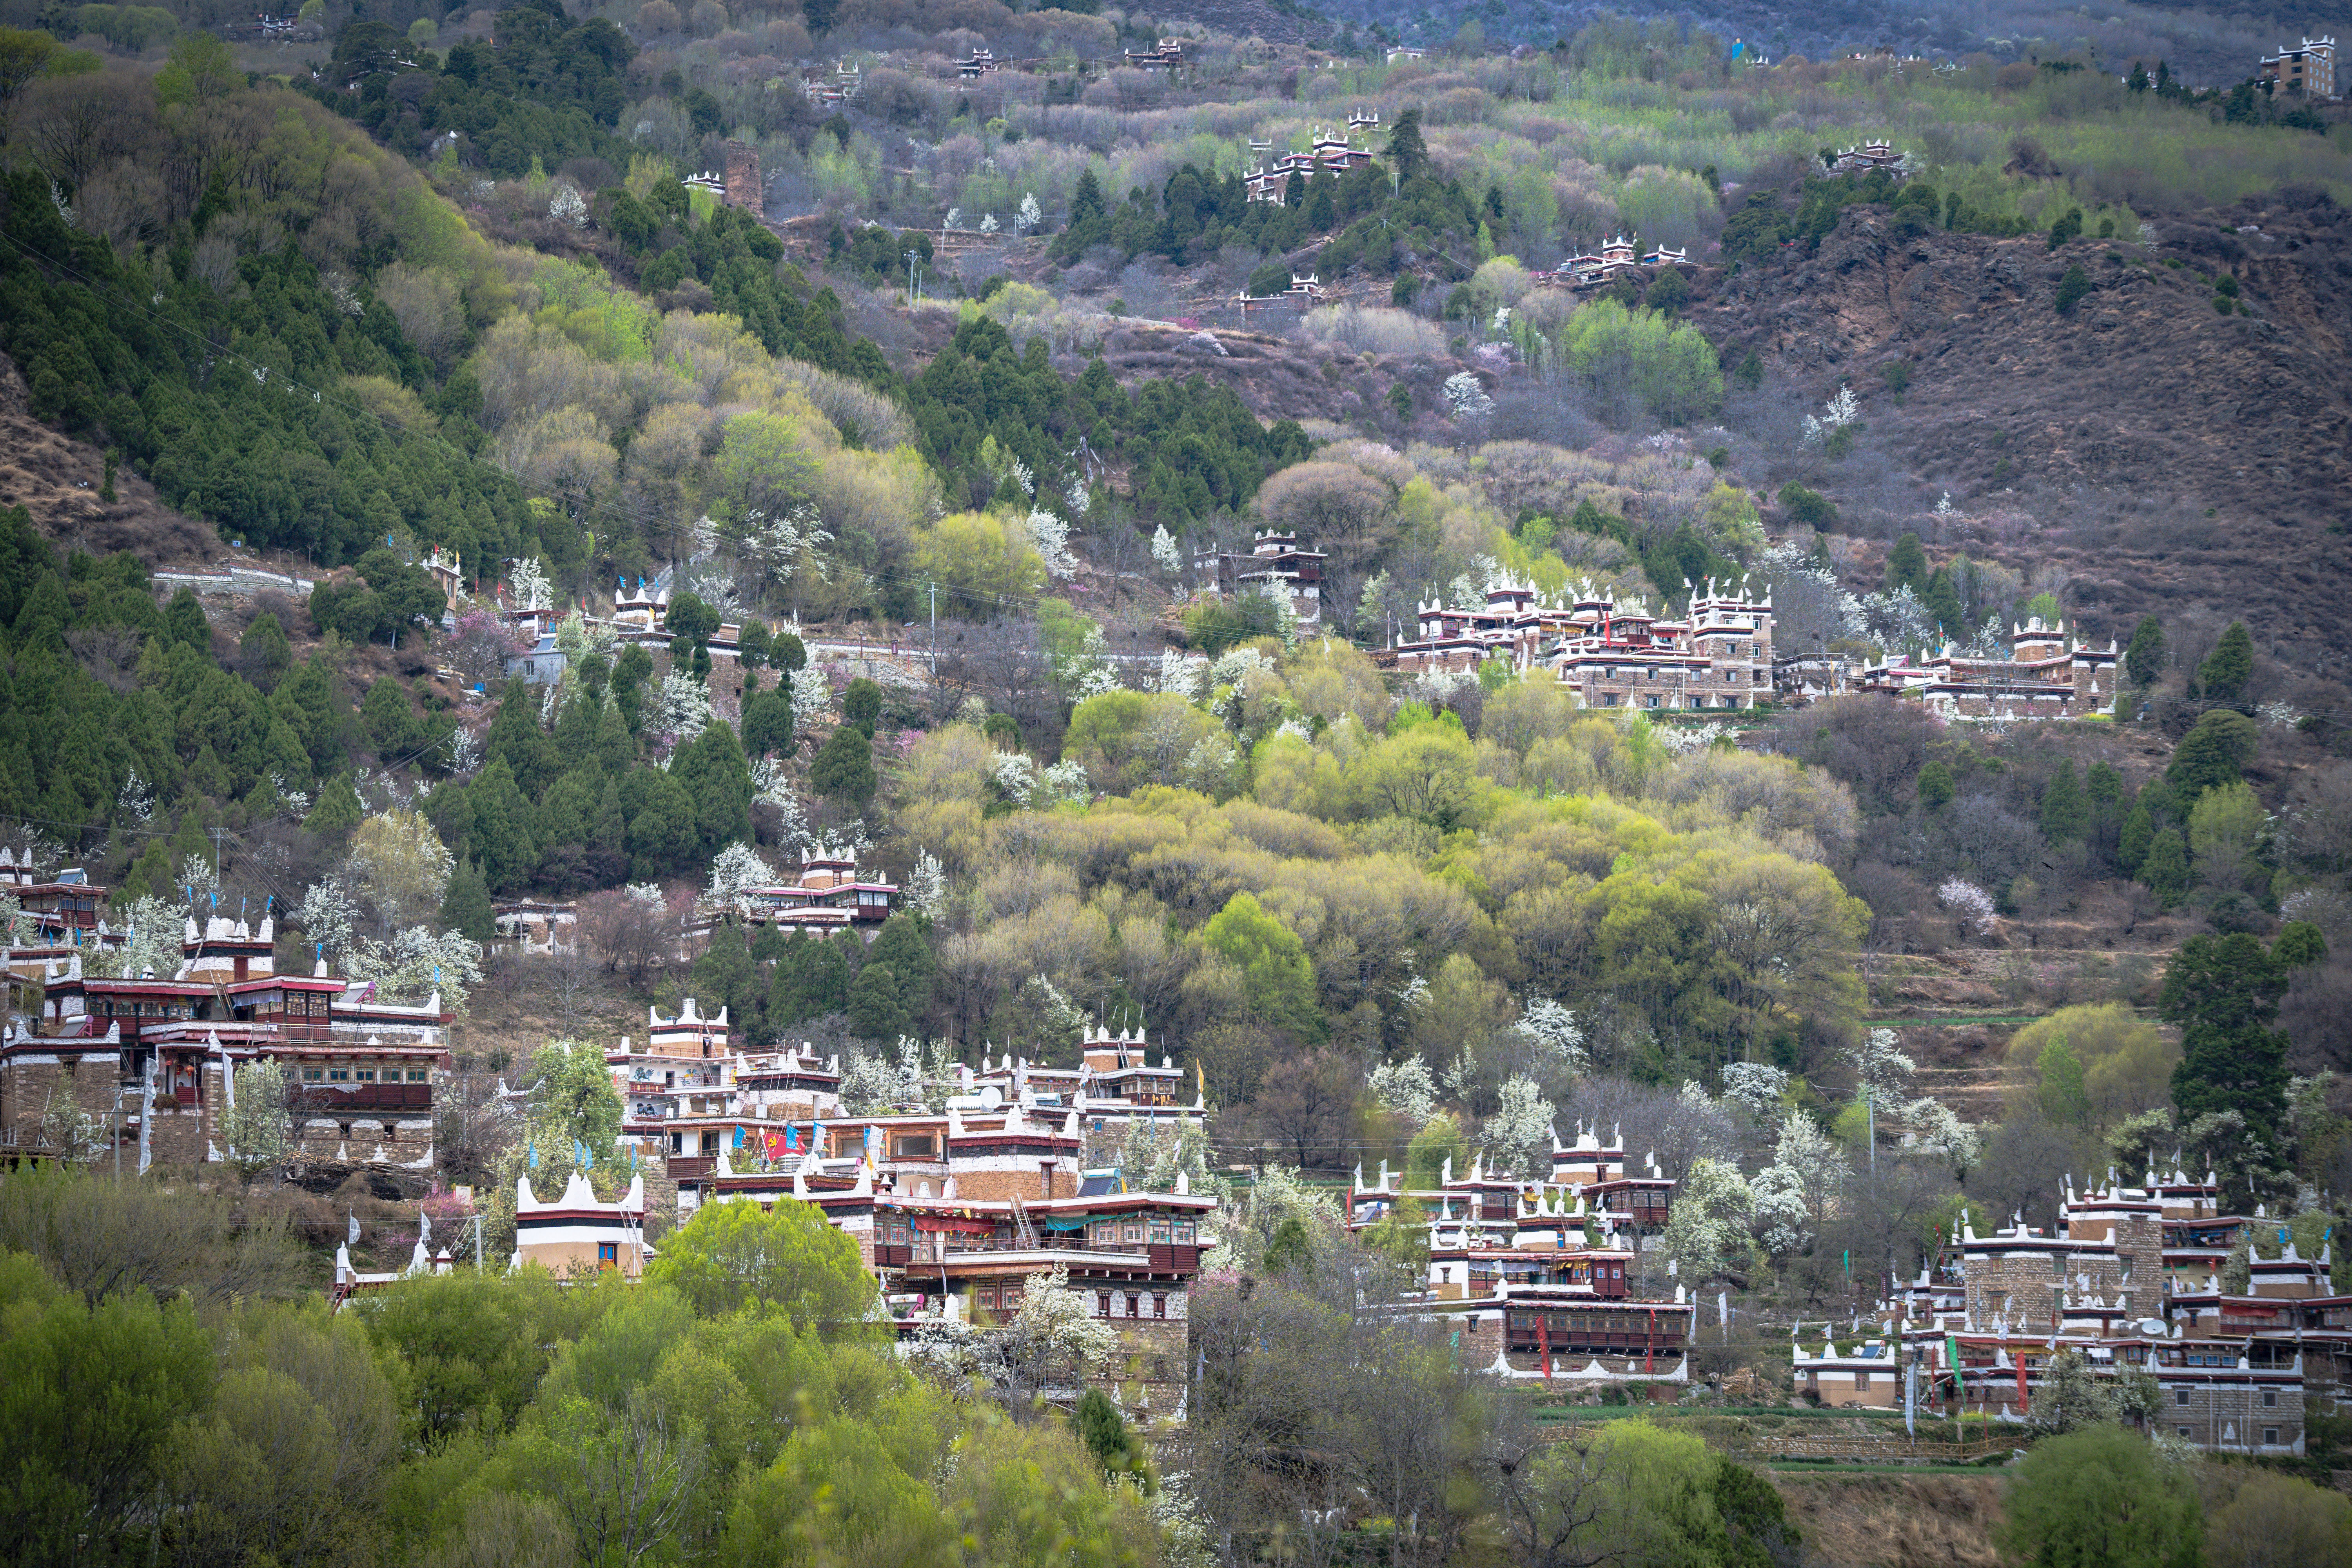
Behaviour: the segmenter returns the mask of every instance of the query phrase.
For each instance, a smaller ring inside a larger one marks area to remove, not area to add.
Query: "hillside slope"
[[[1864,396],[1872,436],[1931,489],[1948,489],[1963,514],[1947,521],[1945,543],[2063,564],[2074,577],[2069,598],[2109,626],[2202,605],[2232,616],[2257,606],[2274,656],[2315,672],[2335,663],[2348,575],[2340,528],[2352,509],[2352,368],[2345,339],[2352,310],[2352,213],[2317,195],[2160,224],[2151,246],[2078,240],[2053,254],[2040,237],[2011,240],[1937,232],[1899,237],[1882,209],[1853,208],[1812,256],[1744,270],[1691,313],[1732,360],[1750,347],[1790,383],[1822,394],[1849,379]],[[2053,309],[2057,283],[2071,264],[2082,265],[2094,289],[2070,313]],[[2251,315],[2217,311],[2216,284],[2233,276]],[[1906,394],[1890,397],[1883,370],[1899,361],[1909,365]]]
[[[104,452],[32,418],[25,378],[9,356],[0,353],[0,508],[24,505],[41,534],[65,547],[100,555],[128,549],[152,571],[210,563],[224,552],[211,525],[189,518],[161,502],[152,485],[126,468],[116,474],[116,500],[103,500]]]

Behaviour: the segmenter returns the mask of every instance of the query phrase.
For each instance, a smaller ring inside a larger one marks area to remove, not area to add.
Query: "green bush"
[[[1828,529],[1837,521],[1839,514],[1835,505],[1820,493],[1792,481],[1782,487],[1778,496],[1780,505],[1790,520],[1819,529]]]
[[[2068,313],[2090,291],[2092,286],[2088,276],[2078,263],[2068,267],[2056,289],[2053,303],[2058,313]]]

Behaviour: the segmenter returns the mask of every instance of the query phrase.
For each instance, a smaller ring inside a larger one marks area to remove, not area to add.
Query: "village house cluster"
[[[1935,653],[1920,656],[1898,655],[1864,668],[1857,680],[1857,689],[1912,699],[1948,717],[2010,720],[2067,719],[2113,712],[2119,689],[2121,651],[2113,639],[2102,649],[2067,633],[2063,619],[2047,626],[2038,616],[2011,629],[2011,656],[2006,660],[1961,655],[1948,639]]]
[[[1552,603],[1528,584],[1498,584],[1488,587],[1484,606],[1458,607],[1433,601],[1418,606],[1415,637],[1396,641],[1391,655],[1400,671],[1470,670],[1489,659],[1504,659],[1518,671],[1547,668],[1588,707],[1652,710],[1743,709],[1768,700],[1773,692],[1772,612],[1769,595],[1753,596],[1746,585],[1711,581],[1693,589],[1687,612],[1678,619],[1654,616],[1638,603],[1621,606],[1608,592],[1586,583]]]
[[[446,1013],[436,992],[420,1004],[396,1004],[318,963],[309,975],[276,970],[274,921],[185,916],[178,963],[170,974],[100,975],[91,966],[130,939],[97,916],[108,890],[70,869],[43,880],[28,866],[0,855],[0,888],[24,903],[31,930],[5,951],[11,1011],[0,1046],[0,1152],[15,1160],[87,1155],[92,1139],[142,1170],[153,1163],[196,1164],[227,1158],[222,1119],[234,1107],[236,1068],[253,1062],[276,1062],[287,1080],[295,1152],[303,1158],[423,1171],[434,1168],[434,1087],[448,1064]]]
[[[2306,1412],[2337,1409],[2352,1362],[2352,1297],[2333,1291],[2329,1246],[2305,1258],[2274,1217],[2221,1215],[2213,1174],[2198,1181],[2178,1167],[2150,1172],[2139,1186],[2125,1186],[2113,1170],[2097,1188],[2064,1191],[2058,1225],[2043,1232],[2017,1220],[1985,1236],[1964,1220],[1915,1281],[1895,1282],[1871,1331],[1842,1335],[1828,1324],[1818,1350],[1791,1339],[1797,1389],[1824,1405],[1927,1409],[1992,1422],[2023,1422],[2049,1388],[2061,1355],[2096,1380],[2146,1374],[2154,1394],[2145,1425],[2198,1447],[2222,1452],[2280,1456],[2304,1453]],[[2226,1291],[2219,1276],[2242,1241],[2276,1237],[2276,1258],[2251,1248],[2245,1290]]]
[[[1587,289],[1603,287],[1622,275],[1641,269],[1688,263],[1688,249],[1658,246],[1640,254],[1632,239],[1622,234],[1604,239],[1597,252],[1570,255],[1555,268],[1530,275],[1536,286]]]
[[[1457,1174],[1447,1159],[1436,1188],[1410,1189],[1383,1164],[1376,1183],[1368,1185],[1359,1169],[1349,1194],[1349,1225],[1358,1234],[1386,1224],[1425,1230],[1430,1258],[1424,1290],[1402,1310],[1451,1329],[1465,1363],[1500,1378],[1593,1385],[1633,1380],[1688,1383],[1687,1355],[1699,1309],[1679,1284],[1668,1300],[1647,1289],[1641,1259],[1667,1226],[1675,1186],[1650,1155],[1638,1169],[1628,1163],[1621,1135],[1602,1141],[1598,1126],[1578,1128],[1571,1142],[1553,1134],[1549,1172],[1533,1181],[1496,1173],[1475,1157],[1467,1174]]]

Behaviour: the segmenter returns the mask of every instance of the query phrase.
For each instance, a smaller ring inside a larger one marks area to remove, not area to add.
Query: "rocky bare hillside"
[[[1853,209],[1811,256],[1746,269],[1712,290],[1692,316],[1734,358],[1751,346],[1790,382],[1824,393],[1848,378],[1867,396],[1872,430],[1901,463],[1979,521],[2021,511],[2034,521],[2021,537],[1954,519],[1952,543],[2064,564],[2075,576],[2069,596],[2106,624],[2198,605],[2250,621],[2281,660],[2341,679],[2346,594],[2352,586],[2342,531],[2352,510],[2352,214],[2314,192],[2155,226],[2149,245],[2079,239],[2053,253],[2042,237],[2006,240],[1937,232],[1901,236],[1883,209]],[[2057,286],[2070,265],[2082,266],[2093,288],[2069,312],[2055,309]],[[2246,310],[2221,314],[2215,302],[2225,277]],[[1890,397],[1885,368],[1907,365],[1907,390]]]

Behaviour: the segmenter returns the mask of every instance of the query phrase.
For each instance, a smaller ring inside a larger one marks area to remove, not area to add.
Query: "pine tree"
[[[1107,216],[1105,200],[1100,182],[1090,164],[1083,171],[1073,195],[1068,226],[1074,228],[1090,218],[1099,218]]]
[[[364,813],[349,773],[336,773],[322,789],[309,816],[304,818],[303,826],[312,834],[326,835],[342,832],[357,826]]]
[[[928,1015],[937,963],[920,921],[914,915],[902,911],[888,917],[866,954],[867,966],[887,965],[898,981],[902,1005],[912,1028]]]
[[[1929,574],[1927,562],[1916,532],[1906,531],[1897,541],[1889,554],[1886,569],[1886,585],[1889,593],[1907,585],[1916,594],[1925,586]]]
[[[1391,128],[1388,142],[1388,153],[1400,182],[1410,182],[1427,170],[1429,158],[1422,129],[1422,117],[1419,108],[1409,108],[1402,112]]]
[[[2152,837],[2138,873],[2138,879],[2157,895],[2162,908],[2168,910],[2179,904],[2189,886],[2189,867],[2185,841],[2179,828],[2166,827]]]
[[[2154,615],[2144,616],[2135,629],[2124,658],[2132,682],[2142,688],[2152,686],[2165,668],[2167,647],[2161,624]]]
[[[894,1040],[908,1031],[908,1015],[901,995],[898,979],[887,964],[868,962],[850,985],[847,1002],[848,1021],[853,1033],[863,1039],[878,1042]]]
[[[2235,710],[2220,710],[2205,713],[2180,741],[2167,769],[2166,778],[2178,793],[2180,805],[2176,809],[2184,814],[2205,790],[2240,781],[2244,763],[2252,758],[2259,744],[2259,733],[2253,721]]]
[[[465,792],[471,819],[467,845],[488,888],[504,890],[519,887],[537,868],[538,852],[532,837],[534,814],[503,757],[489,763]]]
[[[456,930],[476,942],[489,942],[495,934],[495,916],[491,898],[478,861],[470,858],[460,862],[452,875],[440,910],[440,926],[446,930]]]
[[[2045,837],[2053,845],[2081,839],[2087,831],[2090,819],[2089,804],[2085,796],[2075,767],[2072,761],[2062,762],[2043,792],[2041,813],[2041,826]]]
[[[793,746],[793,717],[788,690],[789,679],[787,676],[784,689],[760,692],[744,702],[741,711],[741,740],[744,752],[751,756],[789,755]]]
[[[1968,629],[1964,613],[1949,572],[1938,566],[1929,577],[1923,599],[1930,616],[1948,638]]]
[[[596,763],[606,775],[614,777],[627,770],[635,758],[635,744],[628,724],[616,703],[608,702],[600,705],[593,752]]]
[[[2232,622],[2211,653],[2199,668],[2199,681],[2202,695],[2210,700],[2233,703],[2241,698],[2253,673],[2252,653],[2250,636],[2242,620]]]
[[[871,737],[854,724],[844,722],[820,750],[811,768],[810,782],[818,794],[850,805],[862,807],[871,797],[879,782],[873,761]]]
[[[2182,1122],[2209,1111],[2236,1110],[2245,1117],[2249,1129],[2275,1148],[2285,1109],[2287,1037],[2270,1027],[2289,973],[2255,936],[2241,933],[2225,936],[2197,936],[2185,942],[2168,969],[2158,1002],[2162,1016],[2181,1030],[2183,1057],[2173,1074],[2174,1099]]]
[[[2126,874],[2137,878],[2146,859],[2156,830],[2145,801],[2136,801],[2125,818],[2119,833],[2116,854],[2117,863]]]
[[[860,678],[850,682],[844,694],[843,710],[845,723],[860,729],[870,740],[877,728],[882,704],[882,692],[878,684],[868,679]]]

